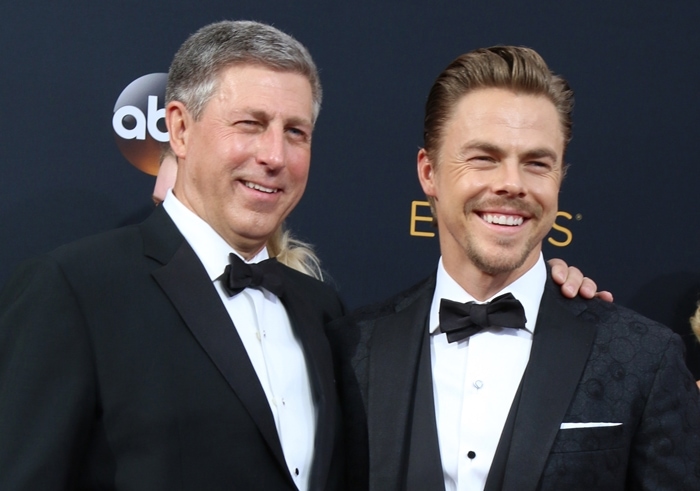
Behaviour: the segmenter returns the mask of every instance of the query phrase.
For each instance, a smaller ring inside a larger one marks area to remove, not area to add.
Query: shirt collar
[[[526,328],[529,332],[534,333],[540,303],[546,280],[547,272],[542,253],[540,253],[538,260],[533,267],[512,283],[485,301],[488,301],[505,293],[512,293],[514,297],[520,301],[523,306],[526,317]],[[430,334],[434,333],[439,324],[439,316],[440,300],[444,298],[462,303],[476,300],[459,285],[446,271],[441,257],[438,265],[436,285],[430,312],[429,325]]]
[[[237,252],[206,222],[188,208],[173,194],[172,190],[168,190],[164,201],[162,205],[180,232],[190,245],[202,263],[210,278],[213,281],[220,277],[229,262],[228,257],[230,253],[236,254],[248,263],[256,263],[269,258],[266,246],[248,262]]]

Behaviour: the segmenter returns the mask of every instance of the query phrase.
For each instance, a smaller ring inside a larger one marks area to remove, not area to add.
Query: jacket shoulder
[[[433,274],[405,290],[386,299],[376,303],[365,306],[355,310],[348,316],[351,321],[358,323],[376,320],[380,318],[394,314],[410,306],[427,295],[432,295],[435,288],[436,276]]]
[[[162,207],[157,207],[150,216],[140,224],[128,225],[83,238],[59,247],[48,253],[48,256],[63,264],[74,262],[79,264],[87,258],[98,258],[106,262],[115,262],[118,258],[139,256],[146,255],[158,258],[160,262],[167,260],[185,239]]]
[[[633,338],[646,334],[652,334],[667,340],[673,337],[673,330],[654,320],[650,319],[635,311],[616,303],[602,301],[598,298],[584,299],[580,297],[566,298],[561,294],[558,287],[550,278],[547,283],[545,295],[562,306],[573,315],[581,320],[596,325],[598,329],[598,337],[605,333],[627,334]]]
[[[597,327],[592,350],[588,363],[592,370],[586,372],[596,380],[599,373],[619,374],[621,370],[634,372],[638,374],[635,380],[641,385],[641,393],[648,393],[662,368],[673,373],[696,392],[695,383],[685,365],[684,356],[684,345],[682,339],[668,327],[654,320],[648,318],[624,306],[599,300],[563,299],[562,303],[578,318]]]
[[[652,336],[658,342],[667,343],[678,336],[670,328],[637,312],[618,304],[606,302],[598,299],[590,300],[581,300],[586,307],[580,311],[579,317],[583,320],[598,325],[598,337],[608,335],[625,336],[632,339]]]
[[[434,274],[407,289],[383,301],[360,308],[347,315],[335,320],[326,326],[326,332],[338,358],[343,359],[350,359],[363,358],[366,354],[366,347],[373,333],[378,321],[409,308],[428,296],[432,297],[435,286],[435,276]]]
[[[311,304],[321,308],[328,312],[332,318],[338,318],[345,314],[345,307],[339,295],[334,287],[318,279],[284,265],[283,266],[287,281],[298,295],[304,298]]]

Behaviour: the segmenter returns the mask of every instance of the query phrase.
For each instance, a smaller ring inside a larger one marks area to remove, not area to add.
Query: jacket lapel
[[[163,210],[158,209],[141,227],[144,238],[144,254],[165,264],[151,273],[201,346],[221,373],[256,424],[271,450],[283,468],[287,468],[273,417],[268,405],[266,397],[244,347],[230,318],[204,268],[192,249]]]
[[[314,394],[314,400],[318,414],[317,419],[314,455],[314,465],[310,485],[311,489],[321,489],[325,488],[336,439],[339,420],[338,410],[339,406],[333,374],[333,365],[329,345],[324,333],[324,326],[319,324],[319,316],[314,314],[314,310],[303,297],[299,295],[298,289],[290,286],[285,291],[282,301],[289,316],[293,330],[301,342],[304,352],[310,380]],[[292,277],[288,275],[288,282],[293,282]]]
[[[520,401],[517,410],[510,449],[506,465],[503,491],[520,491],[536,489],[548,458],[551,447],[574,394],[591,350],[596,332],[596,326],[579,318],[564,306],[557,288],[548,280],[540,306],[530,359],[521,384]],[[581,310],[585,309],[583,302],[573,301],[571,305],[580,305]]]
[[[407,438],[410,428],[419,355],[424,338],[427,318],[434,288],[434,276],[416,294],[397,305],[395,314],[380,318],[376,322],[370,344],[368,396],[368,422],[370,457],[370,490],[398,489],[402,485],[407,463],[409,442]]]
[[[431,365],[430,333],[426,327],[423,334],[423,340],[420,352],[413,409],[411,420],[410,438],[407,439],[409,451],[405,491],[444,490],[444,482],[435,411],[435,405]]]

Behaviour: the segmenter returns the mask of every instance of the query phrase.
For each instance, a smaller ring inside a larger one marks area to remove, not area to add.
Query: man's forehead
[[[295,80],[295,85],[300,84],[312,91],[312,87],[311,82],[307,76],[297,71],[282,69],[255,62],[237,62],[222,67],[216,74],[214,79],[215,83],[219,83],[227,79],[237,81],[243,78],[254,80],[277,75],[282,77],[275,77],[289,80]]]
[[[484,138],[489,134],[506,138],[516,138],[526,141],[530,138],[543,139],[557,143],[556,147],[564,148],[564,131],[560,117],[553,102],[545,96],[521,93],[503,89],[480,89],[465,94],[455,103],[443,129],[443,136],[450,134],[459,137],[461,146],[469,145],[476,146],[486,145],[490,143]]]
[[[228,67],[220,73],[215,83],[215,89],[209,102],[216,100],[222,101],[229,100],[236,101],[237,110],[244,110],[248,112],[273,112],[279,110],[291,111],[290,117],[313,121],[313,96],[311,84],[307,77],[294,71],[274,70],[262,65],[254,64],[237,64]]]

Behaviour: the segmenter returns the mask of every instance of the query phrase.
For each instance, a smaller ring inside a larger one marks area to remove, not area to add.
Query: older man
[[[627,490],[700,490],[700,398],[694,382],[683,361],[681,340],[668,329],[624,308],[598,300],[566,299],[551,284],[540,246],[555,220],[560,186],[565,172],[564,153],[571,136],[572,93],[563,78],[553,75],[538,53],[522,47],[493,47],[461,55],[441,73],[432,88],[425,108],[425,147],[418,152],[418,176],[438,224],[441,255],[436,274],[387,302],[331,325],[329,333],[338,352],[342,399],[348,410],[348,447],[355,488],[375,490]]]
[[[308,174],[312,131],[322,100],[317,70],[306,49],[293,38],[269,26],[250,22],[223,22],[204,27],[185,42],[172,62],[167,89],[167,123],[179,168],[174,189],[145,223],[71,244],[23,265],[2,294],[0,306],[0,490],[125,489],[137,490],[336,489],[342,485],[342,456],[338,430],[340,421],[329,350],[322,325],[344,312],[336,292],[316,279],[269,260],[267,244],[303,194]],[[261,263],[252,272],[247,263]]]

